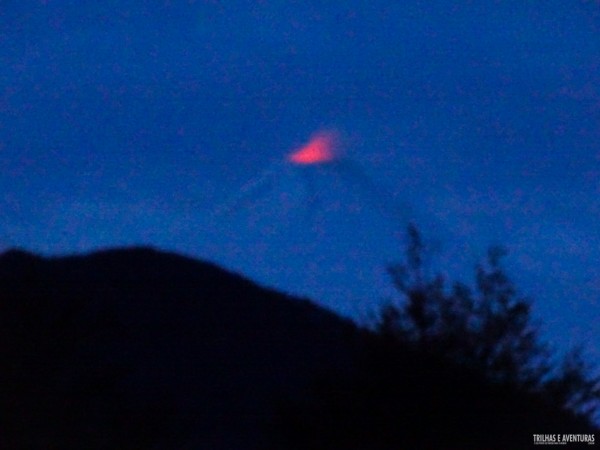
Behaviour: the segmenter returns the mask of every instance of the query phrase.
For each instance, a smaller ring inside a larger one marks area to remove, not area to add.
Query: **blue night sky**
[[[21,247],[46,254],[86,252],[100,247],[145,244],[209,259],[269,286],[309,297],[344,314],[363,317],[392,292],[383,267],[402,255],[402,232],[408,220],[416,221],[428,239],[438,242],[438,263],[451,275],[470,278],[470,269],[490,244],[503,244],[509,249],[508,268],[523,292],[534,297],[535,313],[554,346],[581,341],[597,350],[600,332],[600,3],[580,0],[509,1],[417,1],[349,0],[342,2],[292,1],[0,0],[0,248]],[[338,131],[346,157],[362,171],[361,176],[324,167],[297,167],[284,163],[286,156],[320,130]],[[364,188],[366,179],[377,189]]]

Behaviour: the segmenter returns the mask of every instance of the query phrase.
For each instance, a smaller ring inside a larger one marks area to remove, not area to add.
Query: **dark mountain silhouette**
[[[593,431],[588,423],[530,394],[488,382],[477,373],[449,364],[447,360],[399,346],[398,342],[366,331],[309,302],[271,291],[208,263],[147,248],[101,251],[87,256],[44,258],[17,250],[0,255],[0,412],[0,448],[5,449],[318,449],[383,449],[394,448],[437,449],[494,449],[527,448],[534,433],[581,433]]]
[[[269,425],[271,406],[280,396],[294,395],[317,371],[344,369],[350,362],[347,340],[354,327],[313,304],[258,287],[247,280],[206,263],[145,248],[99,252],[88,256],[47,259],[12,250],[0,258],[0,342],[3,364],[1,385],[3,418],[0,428],[0,448],[180,448],[243,449],[265,448],[264,435]]]

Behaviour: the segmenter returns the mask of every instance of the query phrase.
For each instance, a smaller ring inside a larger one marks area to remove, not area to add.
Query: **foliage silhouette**
[[[405,262],[390,266],[388,270],[395,286],[402,295],[401,302],[387,304],[382,310],[377,326],[381,333],[394,336],[404,344],[418,347],[420,351],[432,352],[479,371],[490,381],[511,384],[527,391],[537,392],[563,407],[592,420],[600,405],[600,376],[593,376],[592,369],[584,361],[582,347],[568,353],[559,368],[552,365],[552,354],[540,338],[538,330],[531,319],[531,300],[521,296],[503,268],[502,260],[508,252],[502,247],[489,248],[486,261],[477,265],[475,271],[475,290],[460,282],[455,282],[449,290],[442,276],[425,277],[423,267],[424,242],[415,226],[409,225]]]
[[[579,351],[572,353],[558,369],[551,364],[551,351],[539,340],[538,331],[531,319],[531,302],[520,295],[502,267],[505,250],[498,247],[489,250],[486,261],[476,266],[474,289],[459,281],[448,286],[442,275],[429,276],[424,266],[425,245],[417,229],[409,226],[405,261],[388,267],[391,278],[401,296],[398,300],[383,307],[375,324],[375,335],[365,331],[363,348],[357,370],[348,376],[317,380],[302,400],[283,404],[280,409],[281,437],[284,448],[301,449],[383,449],[416,448],[424,450],[529,448],[532,444],[532,435],[538,433],[590,433],[598,431],[591,420],[598,404],[598,378],[592,376]]]

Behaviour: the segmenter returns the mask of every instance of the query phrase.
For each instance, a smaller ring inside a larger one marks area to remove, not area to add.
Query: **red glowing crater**
[[[294,164],[301,165],[307,165],[322,164],[330,162],[337,158],[336,147],[336,139],[334,133],[324,132],[316,135],[305,145],[288,156],[288,160]]]

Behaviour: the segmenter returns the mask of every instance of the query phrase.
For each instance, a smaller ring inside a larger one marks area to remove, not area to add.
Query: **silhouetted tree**
[[[549,348],[540,341],[538,329],[531,319],[531,301],[520,295],[501,264],[507,253],[503,247],[493,247],[489,249],[486,260],[475,267],[475,289],[456,281],[449,289],[441,275],[426,277],[423,265],[424,242],[416,227],[409,225],[405,262],[391,265],[388,269],[395,287],[401,294],[400,301],[386,305],[382,310],[377,325],[379,331],[419,350],[438,354],[482,372],[490,381],[513,384],[528,391],[540,393],[574,412],[593,418],[600,401],[600,378],[594,376],[584,362],[581,349],[569,353],[560,367],[552,368]]]
[[[531,302],[519,293],[501,265],[506,251],[498,246],[490,249],[485,260],[476,266],[473,288],[459,281],[449,285],[441,275],[431,275],[424,257],[428,250],[416,227],[410,226],[404,262],[388,267],[393,282],[401,295],[396,302],[385,305],[378,318],[374,334],[364,330],[362,345],[358,348],[356,367],[344,377],[336,374],[315,381],[302,398],[282,403],[278,413],[279,448],[300,449],[383,449],[416,448],[423,450],[505,450],[509,448],[529,448],[533,432],[591,433],[598,430],[592,419],[600,399],[598,378],[592,376],[579,350],[570,353],[560,367],[553,367],[550,350],[540,340],[538,330],[531,318]]]
[[[600,375],[592,375],[593,368],[588,364],[583,356],[583,348],[578,346],[567,353],[556,375],[547,381],[544,386],[544,391],[546,395],[563,405],[570,410],[585,417],[593,418],[598,416],[600,412]]]

